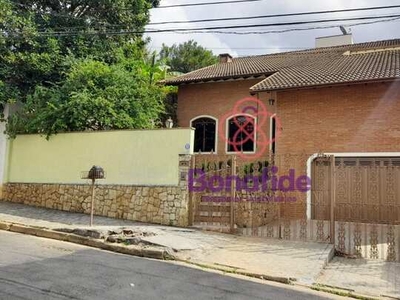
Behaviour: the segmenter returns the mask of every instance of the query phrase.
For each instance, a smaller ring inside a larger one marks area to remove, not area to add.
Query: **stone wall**
[[[189,218],[189,197],[186,184],[182,184],[182,186],[159,186],[145,187],[121,185],[100,185],[96,186],[95,208],[95,215],[145,222],[168,225],[181,226],[187,226]],[[73,212],[90,213],[91,197],[91,185],[69,184],[6,183],[4,191],[3,200],[48,208]]]

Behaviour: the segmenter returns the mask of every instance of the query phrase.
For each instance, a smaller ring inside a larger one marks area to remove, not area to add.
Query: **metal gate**
[[[254,235],[287,239],[295,239],[328,241],[332,235],[331,231],[331,215],[333,211],[331,200],[331,157],[325,156],[319,157],[312,171],[324,179],[317,185],[311,185],[309,190],[298,190],[297,181],[308,177],[307,170],[307,160],[309,156],[305,154],[285,155],[281,156],[271,155],[248,159],[250,158],[239,155],[222,155],[194,155],[192,159],[192,168],[194,172],[193,188],[191,192],[191,198],[193,205],[193,224],[206,229],[250,235]],[[310,192],[314,200],[311,204],[312,219],[307,217],[308,211],[307,197]]]
[[[310,154],[269,155],[252,159],[239,155],[225,155],[204,154],[192,156],[192,177],[190,197],[192,205],[192,224],[205,229],[262,237],[334,243],[339,254],[376,259],[385,259],[391,261],[400,261],[400,160],[385,158],[335,158],[330,155],[317,155],[310,164]],[[289,180],[285,186],[274,186],[274,180],[279,183],[282,178],[295,178],[295,181],[310,177],[311,185],[308,190],[291,189]]]
[[[400,261],[400,159],[387,157],[338,157],[335,163],[336,180],[335,185],[336,192],[335,203],[335,219],[336,233],[335,245],[338,252],[346,255],[374,259],[384,259],[390,261]]]

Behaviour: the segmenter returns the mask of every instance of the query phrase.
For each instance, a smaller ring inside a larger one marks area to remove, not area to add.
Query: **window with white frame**
[[[191,121],[191,127],[195,128],[194,152],[215,152],[216,146],[216,120],[210,117],[200,117]]]
[[[246,115],[237,115],[227,120],[227,141],[228,139],[227,148],[227,152],[255,152],[255,120],[253,117]]]

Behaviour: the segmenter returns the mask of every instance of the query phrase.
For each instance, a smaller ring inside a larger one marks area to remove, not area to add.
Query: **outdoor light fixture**
[[[165,122],[166,129],[167,127],[168,129],[173,128],[173,121],[171,117],[169,117]]]
[[[269,105],[273,106],[275,103],[275,99],[271,99],[273,98],[269,99]]]

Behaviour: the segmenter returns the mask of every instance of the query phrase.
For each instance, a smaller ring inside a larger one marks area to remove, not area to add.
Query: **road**
[[[13,299],[121,299],[182,299],[186,300],[207,299],[330,299],[336,298],[327,294],[322,294],[306,289],[273,283],[261,283],[204,271],[172,263],[122,255],[73,244],[7,232],[0,231],[0,300]]]

